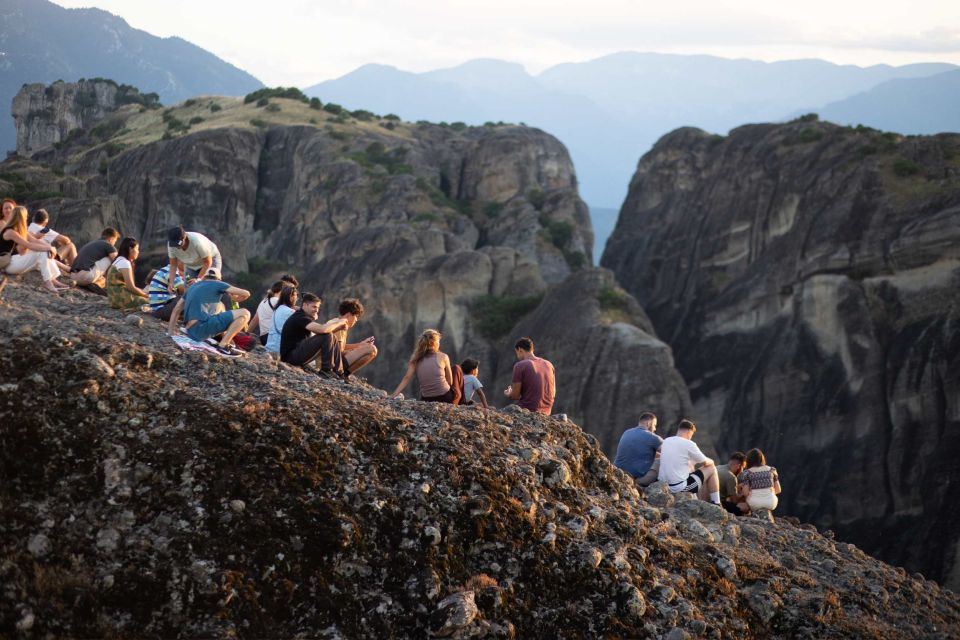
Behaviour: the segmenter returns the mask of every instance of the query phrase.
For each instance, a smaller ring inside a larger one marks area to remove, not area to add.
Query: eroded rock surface
[[[97,298],[73,291],[52,303],[30,278],[8,284],[0,297],[0,331],[8,338],[0,355],[0,557],[0,635],[31,633],[39,637],[393,637],[504,638],[525,637],[952,638],[960,634],[960,600],[956,595],[783,518],[774,523],[741,518],[654,485],[645,498],[576,424],[522,413],[489,412],[410,401],[386,401],[368,386],[347,386],[275,364],[256,352],[234,362],[180,353],[152,319],[142,330],[132,328]],[[101,359],[113,374],[90,363]]]
[[[679,369],[689,385],[697,418],[718,428],[717,447],[725,452],[759,445],[781,472],[785,489],[779,510],[830,528],[874,554],[955,587],[960,586],[960,534],[956,529],[960,508],[947,489],[960,481],[955,459],[960,447],[960,324],[960,136],[906,137],[800,120],[789,124],[740,127],[725,138],[685,128],[665,136],[641,161],[602,262],[644,306],[659,336],[673,348]]]

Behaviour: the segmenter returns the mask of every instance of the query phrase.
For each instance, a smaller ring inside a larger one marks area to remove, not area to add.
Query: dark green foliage
[[[384,128],[389,130],[393,130],[396,128],[396,124],[393,122],[382,122],[378,125]]]
[[[322,109],[323,105],[319,98],[314,97],[309,100],[309,105],[311,109],[318,110]]]
[[[283,88],[285,87],[277,87],[273,88],[263,88],[248,94],[244,98],[244,104],[248,104],[257,101],[260,107],[259,101],[271,98],[283,98],[297,100],[304,103],[310,103],[310,99],[299,89],[295,87]]]
[[[183,104],[185,108],[194,106],[198,103],[197,102],[196,100],[191,98],[191,99],[186,100]]]
[[[127,145],[117,142],[108,142],[104,147],[109,157],[115,156],[125,149]]]
[[[187,131],[190,126],[186,123],[173,116],[169,109],[163,113],[162,117],[167,126],[168,131],[174,133]]]
[[[597,298],[600,304],[601,309],[605,311],[618,310],[626,311],[629,307],[628,298],[628,294],[623,290],[618,287],[605,287],[598,293]]]
[[[221,111],[222,109],[221,105],[217,104],[218,103],[214,103],[210,105],[210,111],[215,113]]]
[[[162,135],[161,140],[171,140],[175,137],[174,136],[169,130],[164,132],[163,137]]]
[[[257,99],[256,106],[259,107],[263,107],[269,104],[269,99],[265,97],[264,97]]]
[[[352,136],[346,132],[330,128],[332,129],[329,132],[330,137],[341,142],[350,140]]]
[[[340,112],[334,119],[333,117],[333,122],[339,124],[347,124],[350,120],[348,113],[344,111]]]
[[[268,127],[269,125],[267,122],[259,118],[255,118],[250,120],[250,124],[255,127],[263,129]]]
[[[40,200],[62,196],[60,192],[52,192],[39,190],[34,184],[19,174],[12,172],[0,173],[0,181],[6,182],[11,185],[11,191],[4,193],[1,197],[9,197],[21,204],[27,203],[28,204]]]
[[[107,160],[102,160],[98,167],[98,172],[102,175],[106,175],[108,171],[109,167]]]
[[[543,228],[541,234],[545,239],[556,247],[562,250],[566,249],[572,239],[574,228],[570,222],[553,220],[541,215],[539,222]]]
[[[80,107],[85,109],[93,107],[97,104],[96,93],[92,91],[79,91],[76,96],[76,102]]]
[[[489,202],[483,207],[483,212],[486,216],[490,218],[494,218],[498,216],[502,211],[505,206],[505,203],[495,202]]]
[[[792,122],[815,122],[819,121],[819,115],[816,113],[807,113],[793,120]]]
[[[366,122],[372,120],[376,117],[375,114],[367,110],[361,109],[351,111],[351,115],[358,120]]]
[[[584,267],[587,263],[586,255],[580,251],[565,251],[563,252],[565,260],[570,268],[575,271]]]
[[[203,118],[198,116],[194,116],[196,117],[191,118],[189,122],[190,126],[191,125],[199,124],[205,121]]]
[[[270,103],[272,104],[267,105],[265,111],[270,112],[277,112],[281,111],[281,109],[280,105],[274,103]]]
[[[112,119],[102,122],[93,128],[90,132],[91,137],[101,141],[105,141],[117,135],[123,128],[123,122],[116,119]]]
[[[782,143],[786,146],[791,146],[815,142],[821,140],[824,136],[823,131],[807,127],[805,127],[795,134],[788,135]]]
[[[464,122],[458,122],[451,123],[450,127],[456,131],[460,131],[464,130],[468,127],[467,126]]]
[[[344,110],[342,106],[338,104],[334,103],[328,103],[323,106],[323,110],[327,111],[327,112],[332,114],[337,115],[341,114]]]
[[[472,316],[478,330],[483,336],[489,339],[498,339],[508,334],[521,318],[533,311],[543,299],[543,295],[520,297],[506,296],[500,297],[488,295],[476,299],[471,305]]]
[[[431,212],[423,212],[416,215],[413,220],[415,222],[424,222],[431,223],[435,222],[439,220],[439,216],[435,213]]]
[[[527,194],[527,200],[539,211],[541,211],[546,200],[546,195],[541,189],[531,189]]]
[[[903,177],[908,177],[916,175],[921,172],[921,167],[916,163],[906,158],[898,157],[893,161],[892,168],[896,176]]]
[[[390,175],[405,174],[413,173],[412,167],[402,162],[410,149],[403,147],[397,147],[388,151],[381,142],[374,142],[369,145],[363,153],[355,153],[348,156],[353,160],[368,168],[378,165],[384,167]]]
[[[401,119],[398,115],[390,113],[382,117],[386,120],[396,121],[400,121]]]

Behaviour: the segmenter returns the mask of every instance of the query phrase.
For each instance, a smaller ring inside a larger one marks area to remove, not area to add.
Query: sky
[[[939,61],[960,64],[960,0],[911,0],[907,2],[868,2],[860,0],[806,0],[799,2],[740,0],[675,0],[659,3],[636,0],[491,0],[268,0],[55,0],[56,4],[70,8],[95,6],[122,17],[132,26],[158,36],[180,36],[256,76],[268,86],[307,86],[343,75],[366,63],[388,64],[412,72],[453,66],[474,58],[495,58],[521,63],[533,74],[561,62],[578,62],[621,51],[704,54],[769,61],[815,57],[842,64],[871,65]]]

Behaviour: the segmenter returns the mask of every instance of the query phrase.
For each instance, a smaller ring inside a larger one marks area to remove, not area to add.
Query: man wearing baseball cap
[[[185,232],[182,226],[169,229],[168,234],[168,254],[170,261],[169,273],[175,276],[179,273],[185,279],[189,277],[196,278],[208,273],[212,270],[220,276],[222,268],[222,260],[218,247],[204,235],[197,232]],[[169,278],[169,286],[172,294],[174,278]]]

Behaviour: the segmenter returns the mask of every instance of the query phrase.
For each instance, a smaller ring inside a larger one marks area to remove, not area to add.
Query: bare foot
[[[44,282],[44,288],[54,295],[58,295],[61,290],[49,282]]]

